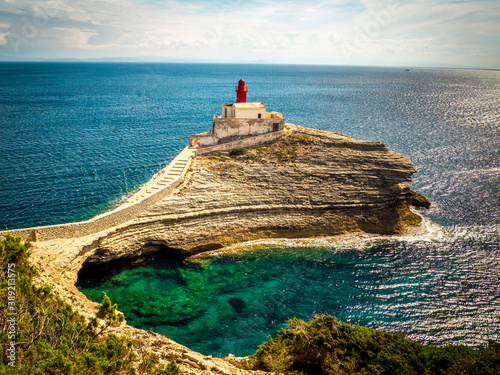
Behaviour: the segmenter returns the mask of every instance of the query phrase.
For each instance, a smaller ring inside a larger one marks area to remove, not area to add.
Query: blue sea
[[[243,77],[249,87],[248,101],[263,101],[269,109],[282,112],[287,122],[343,133],[358,139],[385,141],[392,150],[408,155],[419,172],[412,178],[411,187],[431,199],[434,207],[422,213],[432,233],[421,238],[363,242],[351,245],[300,246],[288,243],[264,245],[247,252],[206,259],[192,265],[160,261],[97,280],[80,281],[80,288],[92,299],[100,301],[103,290],[118,304],[131,325],[158,331],[197,351],[214,355],[246,355],[254,353],[258,344],[281,328],[289,317],[308,319],[319,313],[334,314],[339,320],[405,334],[419,342],[435,344],[460,343],[477,346],[489,339],[500,341],[500,71],[443,69],[311,66],[183,64],[69,63],[0,63],[0,224],[10,229],[85,220],[118,204],[122,198],[145,182],[187,145],[188,135],[209,130],[213,116],[220,111],[220,103],[235,101],[234,85]]]

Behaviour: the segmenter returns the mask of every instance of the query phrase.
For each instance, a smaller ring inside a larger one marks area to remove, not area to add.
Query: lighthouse
[[[246,102],[246,95],[248,91],[248,88],[249,87],[245,86],[245,81],[242,79],[240,79],[238,83],[238,86],[235,87],[235,90],[237,94],[236,101],[237,103],[241,103]]]
[[[261,102],[247,102],[246,99],[248,89],[243,78],[238,81],[238,86],[235,86],[236,96],[236,102],[221,104],[221,114],[220,118],[259,119],[282,118],[281,113],[275,112],[266,113],[266,106]]]
[[[189,143],[191,147],[199,147],[197,154],[205,153],[211,150],[222,150],[243,147],[252,147],[258,145],[267,143],[277,139],[284,134],[285,121],[281,113],[275,112],[266,112],[266,106],[261,102],[246,102],[246,96],[248,89],[244,80],[240,79],[235,87],[236,95],[236,102],[221,104],[221,115],[214,116],[213,120],[212,129],[207,133],[196,134],[189,137]]]

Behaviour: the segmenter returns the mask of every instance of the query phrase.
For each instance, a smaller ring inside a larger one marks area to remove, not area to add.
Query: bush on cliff
[[[247,150],[246,148],[234,148],[229,151],[229,155],[233,156],[237,156],[246,154]]]
[[[0,340],[2,348],[0,355],[0,374],[86,374],[90,375],[111,374],[136,374],[138,369],[141,373],[168,375],[178,374],[178,367],[173,362],[165,369],[158,369],[156,358],[146,355],[140,363],[134,349],[137,345],[125,338],[110,334],[103,336],[108,327],[118,324],[123,320],[123,315],[117,314],[116,308],[105,295],[95,318],[89,321],[82,315],[74,311],[71,306],[54,296],[48,286],[38,287],[31,281],[36,272],[28,262],[30,244],[8,234],[0,243]]]
[[[426,346],[407,339],[403,334],[391,334],[364,327],[341,323],[331,316],[319,316],[308,323],[294,318],[288,322],[289,328],[281,330],[276,337],[260,345],[255,355],[251,356],[247,364],[250,368],[289,374],[309,374],[313,375],[332,374],[413,374],[417,375],[428,374],[500,374],[500,344],[491,342],[485,347],[474,348],[463,346],[446,346],[442,347]]]

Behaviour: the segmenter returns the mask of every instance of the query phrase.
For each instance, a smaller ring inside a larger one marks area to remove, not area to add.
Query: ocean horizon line
[[[128,64],[177,64],[200,65],[224,65],[233,66],[238,65],[242,66],[246,65],[279,66],[329,67],[350,68],[377,68],[430,69],[478,70],[483,71],[500,71],[500,67],[494,68],[455,65],[421,65],[417,64],[413,65],[409,64],[386,65],[378,64],[352,64],[302,63],[289,63],[283,62],[261,61],[232,62],[228,61],[196,60],[173,59],[171,60],[152,57],[150,60],[133,57],[131,58],[122,58],[124,57],[110,58],[105,57],[99,58],[61,58],[55,59],[31,58],[17,59],[6,56],[0,56],[0,64],[5,63],[77,63]]]

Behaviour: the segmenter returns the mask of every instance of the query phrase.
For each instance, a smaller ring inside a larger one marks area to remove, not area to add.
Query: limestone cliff
[[[412,192],[406,182],[416,171],[407,157],[391,151],[381,142],[355,140],[345,135],[288,124],[283,138],[272,144],[254,149],[222,152],[196,157],[186,179],[175,194],[160,201],[132,221],[101,238],[98,246],[86,262],[101,262],[123,256],[139,255],[152,250],[170,251],[188,255],[229,245],[243,241],[262,238],[324,236],[356,231],[386,234],[400,233],[420,222],[421,218],[409,209],[411,203],[427,204],[426,199]]]
[[[420,222],[421,218],[408,209],[411,204],[425,207],[430,202],[411,190],[406,182],[415,171],[410,160],[403,155],[390,151],[383,143],[359,141],[343,135],[287,124],[283,138],[271,144],[253,149],[227,151],[196,157],[184,181],[167,194],[157,194],[153,204],[134,219],[118,226],[82,236],[36,241],[32,250],[32,259],[39,271],[38,282],[50,285],[53,291],[85,315],[93,315],[95,305],[74,287],[81,264],[95,264],[119,258],[129,264],[131,258],[155,251],[176,256],[185,256],[252,239],[284,237],[307,237],[356,232],[388,234],[401,233]],[[122,325],[113,331],[141,343],[143,350],[155,354],[165,363],[175,358],[185,373],[200,374],[247,374],[254,373],[239,368],[236,361],[211,358],[193,352],[161,335]]]

